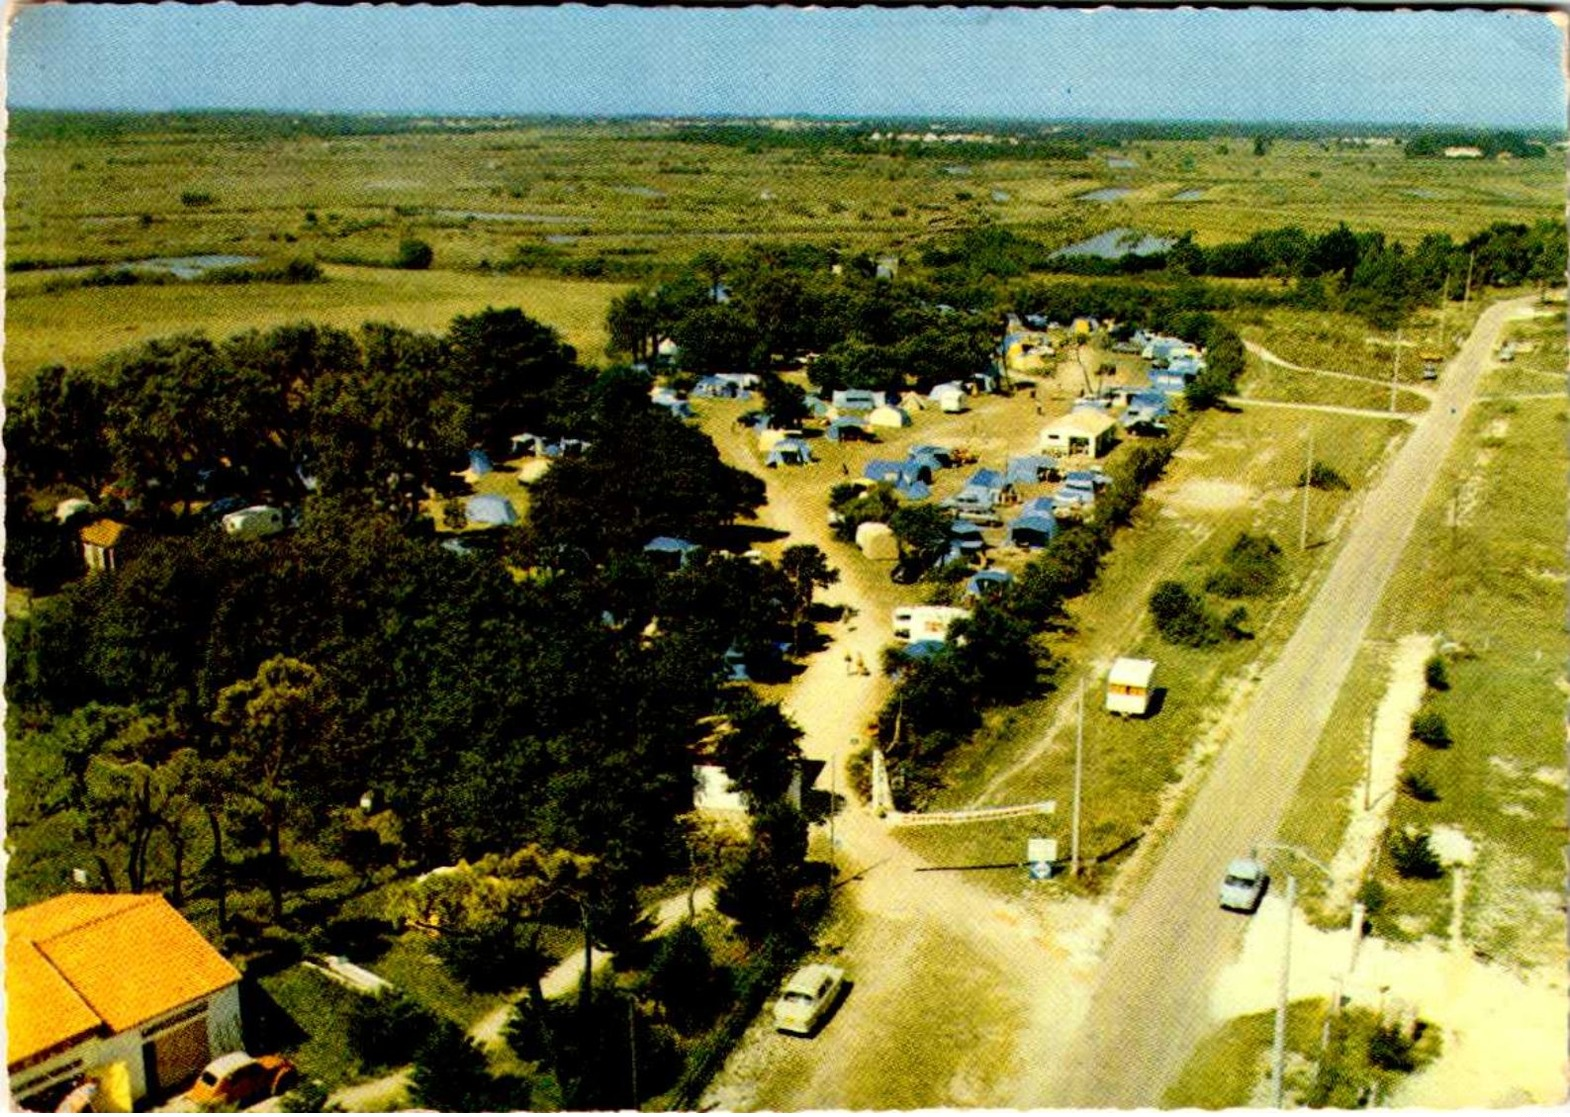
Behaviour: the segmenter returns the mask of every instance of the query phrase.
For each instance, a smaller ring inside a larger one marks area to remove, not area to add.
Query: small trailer
[[[1129,658],[1119,658],[1112,665],[1107,680],[1106,708],[1108,712],[1124,715],[1143,716],[1148,712],[1153,689],[1153,679],[1156,663],[1152,660]]]

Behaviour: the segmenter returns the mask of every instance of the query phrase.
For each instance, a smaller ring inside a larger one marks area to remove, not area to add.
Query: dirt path
[[[1246,350],[1267,363],[1293,371],[1302,372],[1324,377],[1356,381],[1386,387],[1390,386],[1388,380],[1359,374],[1301,366],[1283,359],[1263,346],[1251,341],[1245,340],[1243,344]],[[1429,388],[1397,383],[1397,390],[1418,395],[1426,399],[1432,399],[1434,392]]]
[[[1340,553],[1279,659],[1269,667],[1143,889],[1114,933],[1087,1018],[1075,1045],[1066,1053],[1046,1094],[1012,1099],[1015,1105],[1136,1107],[1155,1104],[1213,1020],[1207,1005],[1212,982],[1239,945],[1244,922],[1216,908],[1213,888],[1227,859],[1274,835],[1315,747],[1371,617],[1470,404],[1493,342],[1511,312],[1531,302],[1522,298],[1485,310],[1465,347],[1445,372],[1434,402],[1363,500]]]
[[[854,986],[818,1039],[807,1041],[776,1035],[765,1014],[744,1039],[702,1099],[699,1108],[792,1110],[854,1108],[921,1108],[990,1105],[1004,1082],[1066,1040],[1086,990],[1094,943],[1086,947],[1086,928],[1102,925],[1088,905],[1042,905],[1026,895],[1014,901],[978,886],[959,873],[917,871],[924,863],[850,796],[835,820],[835,858],[842,889],[840,912],[822,936],[825,951],[844,965]],[[770,488],[762,523],[790,532],[790,542],[815,542],[829,553],[842,578],[824,597],[856,610],[849,620],[829,627],[830,646],[807,661],[804,672],[775,695],[802,727],[805,755],[828,763],[816,786],[845,793],[844,764],[888,690],[881,675],[847,675],[844,656],[859,656],[875,670],[881,648],[889,640],[887,567],[866,562],[833,541],[826,519],[826,490],[843,475],[823,466],[805,467],[815,473],[760,470],[746,434],[710,428],[726,459],[764,476]],[[917,419],[920,440],[979,441],[974,418],[925,413]],[[1016,410],[1005,419],[1038,423],[1027,399],[986,403]],[[826,827],[814,836],[824,857]],[[880,446],[877,456],[904,451]]]
[[[338,1111],[347,1113],[366,1112],[393,1112],[407,1103],[407,1093],[411,1080],[410,1068],[402,1068],[379,1078],[340,1089],[329,1095],[327,1103]]]
[[[1333,911],[1348,910],[1386,823],[1397,789],[1397,782],[1407,751],[1412,716],[1420,706],[1426,689],[1424,667],[1435,645],[1432,636],[1418,633],[1401,639],[1391,664],[1389,684],[1373,718],[1366,783],[1353,788],[1349,804],[1349,821],[1340,846],[1330,865],[1332,882],[1326,896],[1326,907]]]
[[[1239,396],[1230,398],[1227,402],[1232,406],[1243,408],[1256,406],[1362,417],[1398,420],[1414,423],[1422,419],[1422,412],[1394,412],[1334,405],[1271,400]]]
[[[541,990],[548,1000],[568,995],[578,988],[583,974],[585,959],[584,951],[574,950],[547,973],[541,980]],[[498,1006],[475,1023],[469,1030],[469,1036],[484,1047],[494,1048],[503,1042],[505,1026],[513,1010],[513,1002],[508,1002]],[[656,933],[666,930],[688,916],[688,895],[684,893],[662,901],[654,913]],[[701,913],[713,906],[714,893],[712,888],[706,886],[699,889],[693,898],[693,907]],[[610,953],[591,951],[593,972],[597,973],[612,959]]]

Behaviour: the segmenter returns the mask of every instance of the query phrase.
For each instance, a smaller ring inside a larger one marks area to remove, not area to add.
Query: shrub
[[[1441,691],[1448,690],[1450,686],[1445,663],[1442,657],[1436,655],[1429,658],[1425,665],[1425,682],[1430,689]]]
[[[1419,770],[1413,770],[1402,773],[1399,781],[1401,790],[1417,801],[1426,803],[1438,801],[1439,796],[1436,786],[1427,774]]]
[[[689,922],[683,922],[661,938],[646,975],[647,992],[664,1007],[667,1017],[678,1032],[688,1036],[706,1026],[723,1007],[728,992],[724,984],[724,974],[716,968],[702,934]]]
[[[1209,592],[1231,598],[1262,596],[1271,592],[1279,581],[1281,547],[1268,536],[1253,536],[1242,532],[1224,557],[1222,567],[1209,575],[1204,588]]]
[[[1349,483],[1332,467],[1322,462],[1314,462],[1307,476],[1307,482],[1311,487],[1322,490],[1331,490],[1348,491],[1350,487]],[[1296,487],[1302,487],[1305,482],[1305,473],[1300,473],[1296,482]]]
[[[1365,913],[1370,916],[1374,915],[1383,910],[1387,899],[1386,889],[1380,881],[1372,877],[1365,880],[1359,888],[1357,894],[1357,898],[1364,906]]]
[[[363,1069],[369,1071],[406,1064],[413,1059],[418,1048],[437,1023],[434,1015],[402,994],[386,993],[381,995],[359,998],[350,1014],[347,1027],[347,1037],[351,1048]]]
[[[514,925],[499,919],[481,923],[464,932],[442,934],[435,941],[434,952],[450,973],[473,992],[494,992],[516,988],[523,984],[526,971],[537,959]]]
[[[1219,640],[1219,623],[1200,597],[1176,581],[1163,581],[1157,585],[1150,598],[1149,604],[1154,622],[1160,635],[1170,643],[1193,647],[1202,647],[1214,644]]]
[[[1453,742],[1446,721],[1439,712],[1429,709],[1422,709],[1413,717],[1410,732],[1411,737],[1431,747],[1438,748],[1447,747]]]
[[[181,204],[190,207],[202,207],[212,205],[216,198],[211,194],[206,192],[186,190],[180,194]]]
[[[1402,1031],[1398,1024],[1387,1025],[1379,1024],[1370,1033],[1367,1044],[1367,1059],[1371,1065],[1383,1070],[1404,1073],[1412,1071],[1416,1066],[1413,1050],[1414,1043]]]
[[[481,1049],[450,1021],[440,1020],[427,1033],[414,1054],[411,1093],[417,1105],[441,1112],[484,1112],[492,1109],[497,1091],[488,1069],[487,1057]]]
[[[433,250],[428,243],[417,239],[407,239],[401,242],[393,265],[398,268],[408,270],[424,270],[430,267],[434,258]]]
[[[1387,847],[1394,867],[1398,875],[1405,879],[1428,880],[1437,879],[1443,875],[1443,867],[1432,848],[1428,831],[1419,829],[1392,831],[1387,839]]]

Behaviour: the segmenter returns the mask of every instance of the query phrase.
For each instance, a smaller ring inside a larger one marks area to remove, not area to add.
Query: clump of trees
[[[1272,538],[1241,533],[1224,556],[1220,567],[1207,576],[1204,587],[1207,592],[1228,598],[1259,597],[1270,595],[1276,588],[1281,575],[1281,549]]]

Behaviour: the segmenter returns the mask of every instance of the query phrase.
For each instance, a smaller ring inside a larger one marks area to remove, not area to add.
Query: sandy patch
[[[1435,825],[1430,832],[1430,846],[1442,863],[1448,866],[1469,865],[1475,861],[1476,853],[1476,845],[1463,832],[1456,828],[1445,825]]]
[[[1497,755],[1491,755],[1488,759],[1488,765],[1510,778],[1520,778],[1522,771],[1520,764],[1508,757]]]
[[[1351,930],[1318,931],[1297,911],[1291,928],[1290,999],[1333,998],[1338,990],[1356,1004],[1379,1012],[1404,1003],[1442,1033],[1441,1056],[1432,1066],[1404,1082],[1388,1104],[1448,1108],[1496,1105],[1509,1098],[1512,1104],[1549,1104],[1564,1101],[1567,1033],[1565,1008],[1566,982],[1563,966],[1547,966],[1522,976],[1431,941],[1416,945],[1391,944],[1375,938],[1362,941],[1353,965]],[[1216,1021],[1274,1009],[1286,915],[1283,895],[1271,894],[1251,922],[1239,960],[1222,973],[1213,992],[1211,1008]]]
[[[1570,785],[1570,777],[1565,769],[1545,766],[1536,769],[1532,774],[1532,779],[1550,786],[1565,790]]]
[[[1423,669],[1433,650],[1434,638],[1427,634],[1413,634],[1400,639],[1391,661],[1389,683],[1374,716],[1370,747],[1373,751],[1367,769],[1371,776],[1367,792],[1361,784],[1353,788],[1349,804],[1349,821],[1339,848],[1331,864],[1332,884],[1325,899],[1329,910],[1348,910],[1385,826],[1408,745],[1411,718],[1421,704],[1426,688]]]
[[[1191,511],[1223,511],[1246,505],[1255,496],[1255,490],[1241,483],[1204,479],[1195,479],[1159,493],[1158,500]]]

